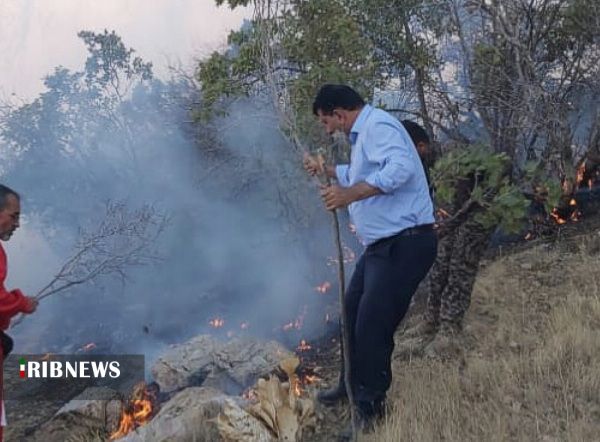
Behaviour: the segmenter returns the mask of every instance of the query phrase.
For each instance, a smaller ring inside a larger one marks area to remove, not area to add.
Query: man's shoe
[[[317,396],[317,400],[324,405],[328,406],[332,406],[346,399],[347,398],[347,394],[344,382],[338,382],[338,384],[336,387],[326,390],[318,392]]]

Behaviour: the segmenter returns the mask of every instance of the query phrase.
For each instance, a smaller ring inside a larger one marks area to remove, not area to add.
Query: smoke
[[[46,283],[69,255],[81,227],[92,229],[100,221],[105,201],[124,201],[132,210],[147,203],[169,215],[170,223],[156,244],[162,260],[156,265],[127,269],[126,281],[105,278],[45,300],[34,315],[13,331],[21,352],[73,351],[89,342],[97,343],[99,350],[154,353],[164,346],[210,330],[208,321],[216,316],[225,319],[225,326],[216,333],[275,335],[285,323],[317,311],[312,320],[304,319],[303,338],[324,333],[323,306],[336,306],[335,286],[326,296],[315,292],[314,287],[325,279],[335,281],[334,270],[325,263],[333,248],[328,218],[317,196],[317,190],[301,170],[299,157],[282,136],[268,100],[237,100],[230,105],[227,117],[219,117],[211,123],[190,123],[190,104],[200,99],[192,84],[183,79],[137,81],[127,96],[117,101],[105,90],[85,84],[85,71],[58,69],[46,78],[46,90],[30,103],[14,109],[2,120],[2,147],[11,160],[2,180],[23,194],[24,226],[7,245],[11,273],[7,287],[21,287],[32,294]]]

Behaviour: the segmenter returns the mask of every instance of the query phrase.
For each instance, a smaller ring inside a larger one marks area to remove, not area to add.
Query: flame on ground
[[[304,374],[306,375],[301,375],[292,379],[292,390],[296,396],[301,397],[305,391],[305,388],[309,385],[315,384],[316,382],[320,381],[320,377],[314,374]]]
[[[586,169],[585,164],[585,160],[578,168],[576,174],[576,188],[579,188],[584,178]]]
[[[156,398],[147,387],[145,383],[141,382],[135,386],[131,398],[124,407],[121,416],[119,427],[115,432],[110,435],[110,440],[114,440],[123,437],[135,429],[147,423],[153,416],[155,412],[155,406]]]
[[[349,247],[345,245],[344,245],[342,250],[343,260],[344,263],[350,263],[355,261],[356,259],[356,255],[354,251]],[[328,257],[327,260],[327,265],[330,266],[337,265],[338,263],[338,259],[334,257]]]
[[[324,294],[328,292],[329,291],[331,287],[331,283],[328,281],[326,281],[320,285],[319,285],[314,289],[319,293]]]
[[[563,195],[573,195],[584,183],[586,172],[586,164],[584,160],[577,169],[574,183],[572,178],[563,178],[562,183]],[[579,221],[582,213],[577,209],[578,203],[572,196],[568,204],[571,209],[570,215],[564,215],[568,217],[568,220],[559,214],[558,208],[555,207],[550,214],[551,218],[558,224],[561,225],[566,224],[569,220],[575,222]],[[587,185],[591,191],[592,190],[594,182],[591,178],[587,180]]]
[[[293,382],[293,390],[295,395],[299,397],[302,395],[303,391],[301,385],[301,383],[299,379],[294,379]]]
[[[246,400],[252,402],[254,402],[258,400],[258,396],[255,389],[253,388],[249,388],[242,393],[242,397]]]
[[[305,341],[307,340],[301,340],[301,341],[296,350],[300,352],[302,352],[307,351],[312,349],[312,346]]]
[[[304,319],[306,315],[308,307],[305,304],[302,311],[298,317],[293,321],[286,324],[282,326],[282,330],[287,332],[293,329],[299,330],[302,329],[304,323]]]
[[[96,348],[97,346],[95,343],[91,342],[81,347],[78,351],[83,352],[91,351],[92,350]]]
[[[554,219],[557,224],[562,225],[567,223],[567,220],[566,220],[559,215],[558,210],[557,208],[554,208],[550,214],[550,216]]]
[[[322,378],[311,371],[311,372],[298,375],[294,373],[287,373],[291,391],[295,396],[299,397],[303,396],[306,387],[319,382]],[[245,390],[240,396],[247,401],[254,403],[259,401],[259,397],[256,388],[250,387]]]
[[[305,384],[313,384],[319,380],[321,378],[316,375],[306,375],[303,379]]]
[[[209,321],[209,325],[214,328],[220,328],[224,326],[225,324],[225,320],[221,318],[215,318]]]

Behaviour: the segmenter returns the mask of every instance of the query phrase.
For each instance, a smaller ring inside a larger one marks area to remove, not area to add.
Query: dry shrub
[[[570,244],[542,245],[513,256],[504,257],[490,264],[482,271],[475,288],[472,307],[466,319],[465,353],[451,361],[417,359],[395,362],[394,369],[395,380],[391,394],[392,409],[386,420],[375,433],[362,438],[369,441],[503,441],[511,440],[568,441],[600,441],[600,291],[598,285],[600,266],[597,255],[589,246],[597,241],[597,234],[572,240]]]

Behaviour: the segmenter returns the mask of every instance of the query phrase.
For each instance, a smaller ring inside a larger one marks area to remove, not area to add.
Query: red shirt
[[[7,274],[7,260],[5,252],[1,244],[0,245],[0,329],[5,331],[9,327],[11,318],[19,313],[29,311],[30,307],[30,303],[26,297],[22,293],[18,288],[11,291],[7,291],[4,284]]]

